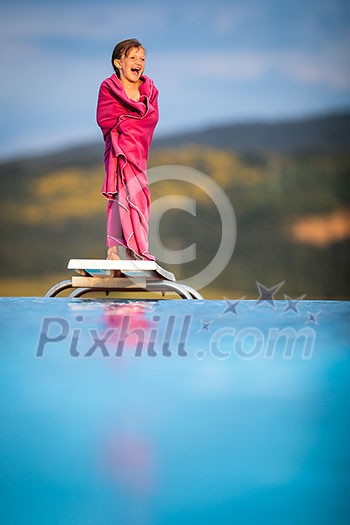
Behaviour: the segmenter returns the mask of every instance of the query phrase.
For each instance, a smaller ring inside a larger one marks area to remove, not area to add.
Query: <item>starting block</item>
[[[112,291],[133,292],[161,292],[164,297],[166,292],[176,292],[181,298],[188,299],[204,299],[196,290],[187,285],[176,282],[175,275],[163,268],[154,261],[142,260],[114,260],[92,259],[70,259],[68,263],[67,268],[77,273],[77,275],[73,275],[71,279],[63,281],[55,285],[46,293],[46,297],[55,297],[64,290],[72,288],[73,290],[69,296],[77,298],[90,292],[97,291],[103,291],[107,294]]]

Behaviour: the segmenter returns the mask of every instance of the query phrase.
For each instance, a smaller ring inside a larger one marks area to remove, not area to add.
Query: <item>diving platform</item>
[[[111,292],[160,292],[163,296],[168,292],[176,293],[180,297],[184,299],[203,299],[203,297],[194,289],[187,285],[177,282],[174,274],[161,267],[157,262],[145,260],[115,260],[93,259],[70,259],[67,266],[68,270],[71,270],[76,273],[69,279],[56,284],[46,293],[46,297],[55,297],[65,290],[72,289],[69,297],[77,298],[92,292],[106,292],[106,296]]]

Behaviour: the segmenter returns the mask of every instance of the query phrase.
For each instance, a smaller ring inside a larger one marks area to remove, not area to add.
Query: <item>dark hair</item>
[[[119,79],[120,77],[120,73],[118,68],[114,65],[114,60],[118,60],[123,56],[127,56],[132,48],[138,48],[140,47],[145,50],[144,46],[135,38],[124,40],[120,42],[115,46],[113,51],[111,60],[113,68]]]

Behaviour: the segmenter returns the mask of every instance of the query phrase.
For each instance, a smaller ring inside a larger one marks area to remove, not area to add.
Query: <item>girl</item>
[[[149,150],[155,127],[158,121],[158,91],[151,79],[143,74],[145,63],[145,49],[137,39],[129,39],[118,43],[115,47],[112,56],[112,63],[115,73],[101,83],[98,97],[97,114],[97,121],[102,131],[105,142],[104,158],[106,174],[101,194],[108,199],[107,210],[107,259],[120,259],[120,246],[125,247],[127,259],[135,259],[156,260],[148,251],[148,223],[150,208],[150,196],[146,171]]]

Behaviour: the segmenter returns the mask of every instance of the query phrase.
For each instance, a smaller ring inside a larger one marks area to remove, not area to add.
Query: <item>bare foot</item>
[[[109,260],[121,260],[121,259],[118,252],[118,247],[116,246],[111,246],[113,247],[109,247],[107,251],[107,255],[106,259]],[[109,273],[112,278],[122,277],[120,270],[110,270]]]
[[[118,247],[116,246],[111,246],[113,247],[109,247],[107,251],[107,260],[119,260],[121,259],[119,255]]]

